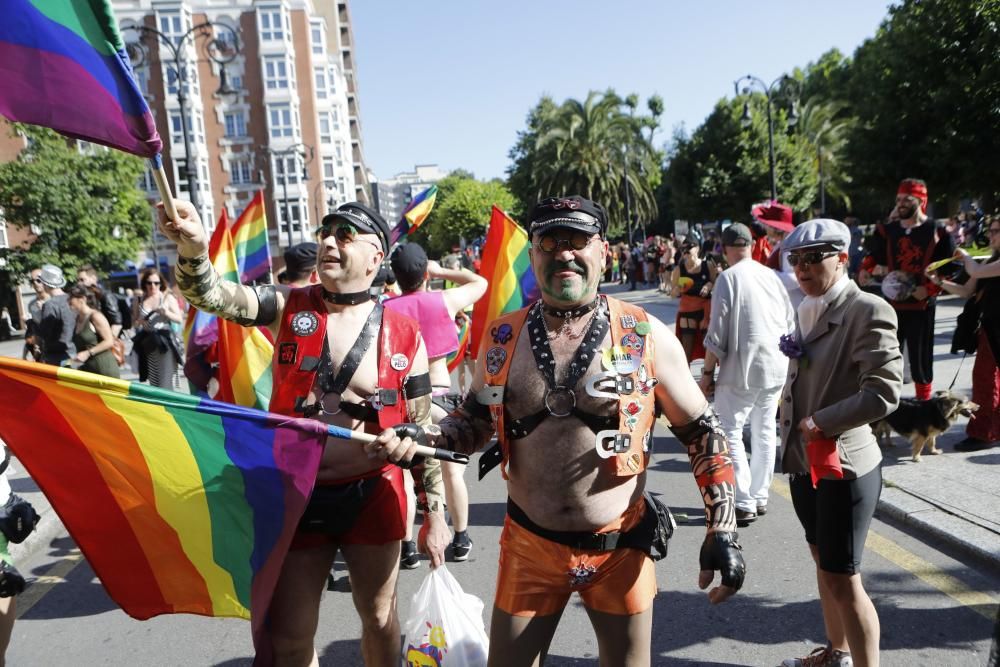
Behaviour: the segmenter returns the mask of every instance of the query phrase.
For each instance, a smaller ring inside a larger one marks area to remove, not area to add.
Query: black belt
[[[526,514],[512,499],[508,498],[507,503],[507,513],[513,521],[533,533],[550,541],[579,550],[602,551],[611,551],[624,546],[620,544],[622,537],[628,534],[617,531],[602,533],[597,533],[582,531],[557,531],[544,528],[534,523]]]

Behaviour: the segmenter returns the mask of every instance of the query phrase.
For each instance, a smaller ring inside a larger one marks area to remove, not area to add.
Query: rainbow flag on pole
[[[271,260],[269,250],[267,221],[263,193],[259,191],[254,197],[231,228],[240,281],[245,284],[255,282],[271,273]]]
[[[466,316],[462,318],[461,323],[458,329],[458,347],[453,353],[446,355],[446,364],[449,373],[455,370],[463,360],[467,352],[471,336],[470,318]]]
[[[109,0],[0,0],[0,114],[11,120],[52,128],[68,136],[101,144],[147,158],[157,156],[162,146],[150,109],[137,84]]]
[[[76,370],[0,357],[0,437],[7,442],[47,497],[114,601],[137,620],[175,612],[251,619],[259,662],[268,660],[267,611],[288,548],[312,489],[329,428],[323,423],[262,412]]]
[[[470,343],[473,357],[478,355],[483,334],[488,324],[501,315],[525,307],[539,297],[538,285],[531,268],[528,252],[531,243],[527,232],[501,210],[494,205],[485,242],[482,250],[480,274],[488,280],[489,286],[486,293],[474,306]]]
[[[412,233],[420,226],[430,213],[434,205],[438,190],[436,185],[432,185],[415,197],[411,201],[402,214],[400,221],[391,233],[390,246],[395,245],[402,236]]]

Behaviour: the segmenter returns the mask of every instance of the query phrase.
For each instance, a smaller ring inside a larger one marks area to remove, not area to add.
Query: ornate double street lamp
[[[789,96],[788,87],[780,84],[791,83],[799,84],[793,79],[785,75],[777,78],[769,86],[760,78],[751,75],[747,75],[733,82],[736,97],[748,95],[756,90],[763,93],[766,99],[766,107],[768,131],[771,201],[777,200],[775,158],[774,142],[773,138],[774,130],[772,111],[772,103],[781,95]],[[788,119],[788,126],[794,126],[798,120],[797,106],[798,90],[791,100],[791,107]],[[752,117],[749,100],[745,100],[741,122],[744,127],[749,127],[752,121]]]
[[[280,175],[283,189],[284,209],[284,217],[286,226],[288,246],[293,245],[292,220],[287,188],[288,184],[288,158],[294,157],[296,171],[301,165],[301,181],[308,181],[308,166],[313,160],[315,155],[313,147],[302,143],[296,143],[286,148],[278,150],[267,146],[259,146],[260,151],[270,158],[277,158],[280,165]],[[299,211],[300,226],[305,216],[305,212],[300,206]],[[275,160],[269,159],[271,166],[273,182]]]
[[[161,61],[167,65],[176,83],[185,158],[185,169],[191,202],[200,212],[201,202],[197,163],[192,159],[188,120],[188,86],[191,81],[189,66],[197,64],[198,60],[188,61],[188,47],[199,45],[201,54],[220,68],[220,84],[216,94],[221,96],[236,93],[229,85],[225,66],[239,54],[239,39],[236,30],[228,25],[208,21],[194,26],[178,37],[168,35],[154,28],[146,26],[129,26],[124,29],[139,33],[139,42],[129,42],[126,49],[134,69],[144,67],[149,61],[150,47],[158,43]],[[163,54],[169,55],[168,59],[164,61]]]

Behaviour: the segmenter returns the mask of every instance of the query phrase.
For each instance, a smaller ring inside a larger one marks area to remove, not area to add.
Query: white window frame
[[[284,11],[280,8],[260,8],[258,11],[260,36],[262,41],[266,42],[283,41],[285,38],[285,28]]]
[[[335,159],[332,157],[323,156],[322,159],[322,178],[326,181],[333,180],[336,176],[336,166]]]
[[[247,129],[246,114],[242,111],[233,111],[224,113],[225,137],[232,138],[247,137]],[[231,127],[231,119],[233,127]],[[230,131],[232,128],[233,132]]]
[[[331,144],[333,140],[333,132],[332,121],[329,113],[325,112],[320,112],[318,115],[318,128],[317,128],[320,144]]]
[[[264,78],[266,90],[277,91],[288,90],[292,87],[290,73],[291,69],[290,64],[285,56],[281,55],[277,56],[268,56],[264,58]]]
[[[245,185],[253,183],[253,169],[252,160],[246,154],[238,154],[229,157],[230,182],[234,185]]]
[[[310,30],[311,52],[313,55],[322,56],[326,54],[325,37],[325,31],[321,22],[314,22],[310,24]]]
[[[271,139],[293,138],[296,134],[297,126],[297,113],[290,103],[267,104],[268,114],[268,132]],[[281,123],[275,123],[277,119]]]
[[[316,67],[314,70],[315,95],[318,100],[325,100],[329,98],[329,79],[327,71],[325,67]]]
[[[291,215],[291,227],[293,236],[296,234],[302,234],[303,214],[305,210],[305,204],[301,198],[290,198],[287,200]],[[279,236],[283,239],[287,238],[288,233],[285,218],[285,199],[278,199],[276,203]]]

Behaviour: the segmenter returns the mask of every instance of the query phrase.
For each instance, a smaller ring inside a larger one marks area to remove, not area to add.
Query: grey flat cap
[[[821,249],[826,248],[832,250],[846,252],[850,246],[851,240],[850,230],[844,223],[831,219],[814,219],[797,226],[782,242],[781,247],[783,251],[792,251],[802,249]]]

